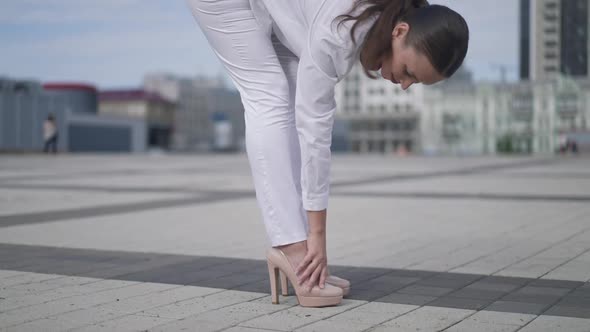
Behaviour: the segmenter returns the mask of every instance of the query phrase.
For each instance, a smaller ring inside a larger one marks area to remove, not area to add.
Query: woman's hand
[[[308,234],[307,243],[307,254],[296,269],[296,273],[299,279],[299,285],[306,283],[309,292],[313,286],[317,284],[323,289],[325,286],[325,281],[327,277],[327,264],[326,241],[326,232],[312,232]]]

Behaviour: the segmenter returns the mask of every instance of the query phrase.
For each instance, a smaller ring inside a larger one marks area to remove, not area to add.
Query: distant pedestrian
[[[558,138],[559,150],[560,153],[564,154],[567,152],[568,146],[568,138],[566,134],[565,133],[561,133]]]
[[[46,153],[53,152],[54,154],[57,153],[57,149],[58,133],[57,128],[53,114],[49,114],[43,125],[44,145],[44,152]]]
[[[578,154],[578,145],[576,141],[572,139],[570,142],[570,149],[572,153],[577,154]]]

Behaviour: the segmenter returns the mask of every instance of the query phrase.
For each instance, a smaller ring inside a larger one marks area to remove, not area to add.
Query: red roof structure
[[[171,101],[154,92],[148,92],[141,89],[129,89],[127,90],[113,90],[101,91],[99,94],[99,100],[102,101],[152,101],[157,102],[172,103]]]
[[[54,91],[59,90],[69,90],[67,91],[78,90],[88,91],[90,92],[97,93],[97,90],[95,86],[89,84],[79,83],[52,82],[48,83],[44,83],[42,87],[46,90],[50,90]]]

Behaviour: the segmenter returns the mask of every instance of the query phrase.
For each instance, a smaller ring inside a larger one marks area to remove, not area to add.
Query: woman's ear
[[[405,22],[404,22],[397,23],[392,32],[392,38],[403,38],[408,32],[410,28],[409,24],[408,24]]]

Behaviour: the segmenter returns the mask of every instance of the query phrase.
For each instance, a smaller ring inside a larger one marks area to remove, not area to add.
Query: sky
[[[163,72],[186,76],[204,75],[211,76],[223,75],[224,71],[197,26],[184,0],[1,0],[0,7],[0,75],[16,79],[31,79],[46,82],[78,82],[94,84],[100,89],[133,88],[141,86],[143,76],[148,73]],[[433,0],[429,3],[443,4],[450,7],[464,16],[470,28],[471,38],[465,66],[473,71],[476,80],[499,80],[500,76],[497,65],[508,66],[507,78],[515,81],[518,71],[518,0]]]

